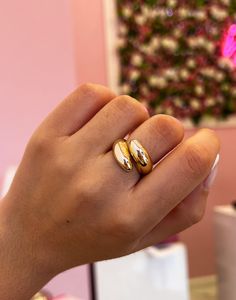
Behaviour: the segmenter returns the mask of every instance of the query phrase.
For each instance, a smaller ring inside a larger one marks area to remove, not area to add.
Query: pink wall
[[[85,0],[72,0],[72,7],[74,18],[75,30],[74,28],[75,38],[76,59],[76,63],[77,77],[79,82],[91,82],[103,84],[107,83],[106,69],[104,34],[103,7],[103,0],[95,0],[91,3]]]
[[[1,124],[0,131],[1,148],[0,165],[0,180],[9,164],[18,164],[26,143],[34,129],[55,105],[78,84],[75,75],[75,55],[73,33],[71,2],[67,0],[43,0],[37,1],[25,0],[19,1],[15,0],[9,1],[0,0],[0,115]],[[88,300],[89,294],[86,266],[72,270],[61,275],[51,282],[48,287],[55,294],[62,291],[69,292]]]
[[[0,20],[0,41],[1,45],[0,66],[1,85],[0,92],[1,105],[0,116],[1,120],[0,137],[3,142],[1,146],[0,168],[1,174],[9,163],[17,163],[22,154],[22,152],[30,134],[40,121],[57,103],[62,98],[75,86],[74,52],[73,47],[70,10],[68,5],[68,1],[58,1],[54,0],[50,1],[35,1],[26,0],[22,1],[1,1]]]

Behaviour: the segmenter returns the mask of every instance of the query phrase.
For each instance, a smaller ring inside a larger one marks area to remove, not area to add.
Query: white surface
[[[187,258],[185,246],[181,243],[176,243],[165,249],[150,248],[122,258],[101,262],[95,264],[98,300],[155,300],[188,300],[189,298],[188,278],[187,265]]]
[[[219,300],[236,300],[236,211],[229,205],[227,206],[219,206],[214,209],[214,225],[215,233],[216,255],[216,259],[218,272],[219,284]]]

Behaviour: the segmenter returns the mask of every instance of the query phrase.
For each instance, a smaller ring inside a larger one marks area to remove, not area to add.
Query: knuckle
[[[82,100],[80,101],[84,101],[88,102],[88,101],[93,105],[100,107],[102,107],[110,101],[116,97],[116,94],[106,87],[101,85],[90,83],[85,83],[78,87],[78,92]],[[79,97],[74,97],[77,98]]]
[[[150,122],[151,129],[167,144],[175,144],[181,141],[183,137],[184,133],[184,130],[183,125],[172,117],[165,115],[157,115],[152,117],[152,122]]]
[[[39,134],[34,134],[31,138],[29,143],[31,148],[35,154],[47,154],[51,153],[52,149],[52,145],[49,138],[41,133],[40,134],[38,133]]]
[[[187,228],[192,226],[201,221],[204,216],[205,211],[205,207],[196,205],[197,206],[193,207],[190,209],[184,205],[184,202],[180,203],[178,209],[178,214],[185,224],[184,228]]]
[[[137,100],[127,95],[121,95],[114,99],[114,102],[115,108],[124,113],[136,116],[145,120],[145,119],[149,118],[148,113],[144,108],[142,104]]]
[[[203,218],[204,216],[205,211],[204,210],[200,210],[199,208],[199,210],[195,212],[192,218],[194,223],[193,224],[200,222]]]
[[[88,83],[83,83],[83,84],[78,87],[80,88],[78,88],[81,93],[86,95],[89,94],[89,95],[94,93],[96,88],[95,89],[95,85],[91,83],[87,82]]]
[[[95,200],[96,200],[96,205],[99,205],[100,201],[97,201],[101,194],[102,196],[104,193],[104,182],[101,180],[96,180],[96,178],[94,176],[92,180],[91,177],[87,174],[83,174],[83,178],[84,179],[80,180],[80,183],[76,183],[76,193],[80,200],[84,202],[89,202],[93,203],[95,209],[95,203],[92,202]]]
[[[65,161],[65,157],[61,157],[60,155],[55,155],[54,160],[54,165],[53,163],[56,173],[57,174],[61,176],[67,176],[72,173],[71,172],[72,170],[70,165],[66,159]]]
[[[113,223],[112,230],[112,234],[117,236],[123,239],[127,240],[127,242],[130,242],[135,240],[139,237],[139,233],[137,229],[136,223],[130,215],[126,216],[123,214],[122,216],[116,217],[115,221]]]
[[[194,208],[196,209],[192,209],[189,213],[190,226],[191,226],[201,221],[204,215],[204,210],[198,207]]]
[[[82,101],[88,101],[88,99],[90,99],[94,102],[97,102],[100,97],[99,98],[98,93],[97,86],[91,83],[84,83],[78,87],[78,91],[75,95],[77,96],[75,97],[74,98],[75,102],[78,98],[79,96],[81,99],[85,99]]]
[[[194,176],[195,177],[201,176],[207,172],[211,163],[211,156],[207,149],[203,145],[195,144],[191,143],[186,145],[184,155],[186,163],[185,165],[187,169],[189,174]]]

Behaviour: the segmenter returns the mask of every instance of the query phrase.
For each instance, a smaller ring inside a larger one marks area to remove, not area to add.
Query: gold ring
[[[127,172],[130,172],[133,168],[132,157],[134,161],[135,161],[138,172],[143,175],[146,175],[151,172],[153,167],[153,163],[150,156],[147,151],[141,144],[138,140],[132,140],[128,142],[124,139],[117,139],[113,144],[113,154],[120,167]]]
[[[113,144],[113,148],[112,146],[113,152],[113,154],[115,158],[118,163],[122,168],[124,170],[127,172],[129,172],[133,169],[133,165],[130,153],[129,152],[128,146],[125,139],[117,139]]]
[[[146,175],[152,171],[153,167],[153,163],[150,156],[148,152],[141,144],[138,140],[134,139],[128,142],[128,145],[129,151],[132,157],[136,163],[136,166],[140,174],[145,175]]]

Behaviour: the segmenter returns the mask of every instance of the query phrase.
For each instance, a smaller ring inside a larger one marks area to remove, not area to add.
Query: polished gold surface
[[[125,139],[120,139],[116,141],[115,141],[113,145],[113,153],[115,158],[118,163],[124,170],[128,172],[132,170],[133,168],[133,166],[130,153],[129,152],[128,146]]]
[[[151,172],[153,167],[153,164],[151,158],[148,153],[147,151],[141,144],[138,140],[132,140],[128,142],[129,151],[136,163],[137,168],[139,172],[140,173],[144,175],[145,175]]]

